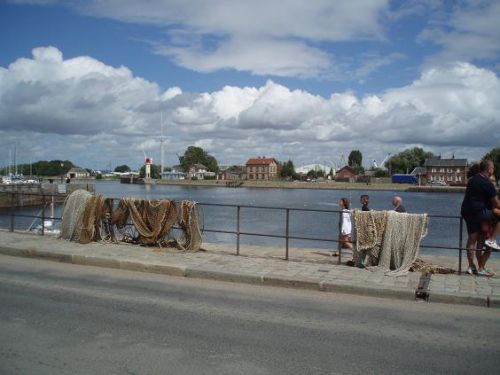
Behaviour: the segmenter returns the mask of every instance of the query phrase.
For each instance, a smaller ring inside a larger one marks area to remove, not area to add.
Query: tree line
[[[28,176],[58,176],[66,174],[69,170],[75,166],[71,161],[67,160],[53,160],[49,161],[38,161],[34,163],[28,164],[17,164],[17,173],[21,175]],[[0,175],[7,175],[9,172],[9,167],[4,167],[0,169]],[[15,173],[14,169],[11,165],[10,172]]]

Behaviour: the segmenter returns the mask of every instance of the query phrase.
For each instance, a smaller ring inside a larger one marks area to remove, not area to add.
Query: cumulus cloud
[[[353,149],[360,149],[367,160],[380,159],[388,152],[395,152],[407,146],[418,145],[438,152],[442,150],[460,150],[467,157],[480,157],[487,149],[499,144],[500,110],[500,80],[494,72],[466,63],[456,63],[427,69],[413,83],[377,94],[358,97],[351,92],[333,93],[327,98],[301,90],[292,90],[271,80],[261,87],[241,87],[227,86],[212,93],[188,93],[175,86],[162,92],[157,84],[135,76],[125,67],[112,67],[90,57],[84,56],[65,60],[61,51],[53,47],[34,48],[32,58],[20,58],[5,68],[0,68],[0,143],[5,151],[14,141],[21,142],[36,155],[30,157],[72,159],[85,166],[105,167],[110,160],[115,164],[141,162],[143,149],[159,160],[160,112],[165,121],[167,159],[170,164],[190,145],[200,145],[224,163],[240,163],[255,155],[272,155],[281,160],[291,158],[299,163],[333,160]]]

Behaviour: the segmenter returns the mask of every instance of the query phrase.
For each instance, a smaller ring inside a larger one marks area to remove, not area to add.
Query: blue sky
[[[195,1],[153,0],[146,3],[126,0],[87,1],[21,0],[0,2],[0,146],[0,164],[4,164],[11,144],[18,144],[20,161],[58,158],[71,159],[82,166],[98,168],[125,163],[137,168],[142,160],[142,149],[159,161],[160,111],[164,116],[167,141],[166,163],[171,165],[190,144],[204,147],[222,163],[240,163],[257,155],[273,156],[280,160],[293,159],[297,165],[317,162],[335,164],[352,149],[360,149],[366,163],[415,145],[439,153],[477,159],[499,143],[499,101],[500,3],[496,1],[397,1],[375,0],[341,1]]]

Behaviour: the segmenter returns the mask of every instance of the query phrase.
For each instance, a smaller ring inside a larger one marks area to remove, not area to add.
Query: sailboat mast
[[[17,163],[17,145],[15,142],[14,147],[14,160],[15,176],[19,175],[18,174]]]
[[[160,150],[161,156],[160,154],[161,164],[160,169],[161,175],[164,171],[164,145],[163,126],[163,114],[161,111],[161,126],[160,145]]]
[[[9,153],[8,166],[8,175],[10,178],[11,174],[11,149],[9,149]]]

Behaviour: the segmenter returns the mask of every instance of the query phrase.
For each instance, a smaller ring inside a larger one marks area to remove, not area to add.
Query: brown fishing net
[[[179,219],[179,225],[183,232],[183,238],[177,243],[181,248],[185,250],[191,250],[196,251],[201,248],[202,240],[202,236],[199,227],[199,220],[198,209],[196,203],[191,201],[183,200],[181,203]]]
[[[122,198],[112,216],[112,222],[122,232],[125,242],[136,242],[145,245],[161,245],[166,243],[166,238],[177,220],[177,209],[174,201],[168,200],[146,200],[131,198]],[[125,229],[130,217],[133,227],[128,231]],[[133,230],[138,234],[134,236]]]
[[[122,198],[115,209],[111,200],[99,195],[93,196],[88,193],[72,193],[65,203],[62,227],[67,228],[63,237],[72,240],[78,240],[82,243],[88,243],[94,241],[110,240],[116,243],[115,227],[120,241],[150,246],[166,246],[173,244],[184,250],[200,250],[202,242],[202,237],[199,227],[198,210],[196,204],[190,201],[182,201],[179,216],[175,200],[148,200],[132,198]],[[179,240],[170,238],[173,227],[178,222],[183,234]]]
[[[455,272],[452,268],[436,265],[433,264],[420,258],[417,258],[412,265],[410,269],[410,271],[417,272],[421,272],[435,274],[448,274],[455,273]]]
[[[111,200],[105,198],[101,195],[93,196],[87,201],[84,213],[80,235],[80,243],[85,244],[94,241],[109,239],[113,238],[113,234],[111,226],[108,225],[112,210]]]

